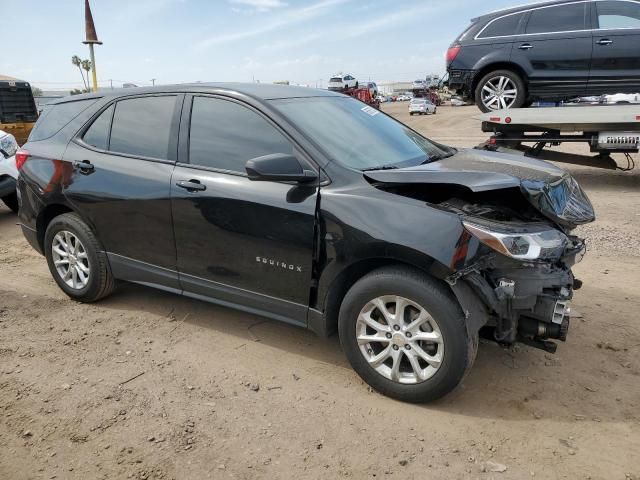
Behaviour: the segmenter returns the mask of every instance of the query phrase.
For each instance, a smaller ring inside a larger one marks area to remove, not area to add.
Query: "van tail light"
[[[15,155],[16,167],[20,171],[24,165],[29,157],[29,152],[25,150],[21,149],[17,151]]]
[[[447,65],[451,64],[455,59],[458,55],[461,50],[462,47],[459,45],[455,45],[450,47],[447,51],[446,56],[446,61]]]

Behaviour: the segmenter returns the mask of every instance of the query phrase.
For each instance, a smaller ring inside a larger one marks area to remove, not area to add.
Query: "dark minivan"
[[[498,153],[456,149],[432,142],[394,119],[348,96],[324,90],[276,85],[200,84],[117,91],[73,97],[48,106],[17,158],[20,223],[28,242],[46,257],[53,278],[68,296],[82,302],[94,302],[113,292],[116,281],[134,282],[235,308],[310,329],[324,336],[338,330],[343,348],[355,370],[374,388],[398,399],[417,402],[438,398],[455,387],[474,362],[480,329],[505,345],[519,340],[551,352],[557,345],[549,339],[565,340],[569,324],[567,304],[579,284],[570,268],[585,252],[585,243],[570,232],[577,225],[594,220],[592,206],[573,178],[563,170],[540,161]]]
[[[482,111],[522,107],[540,99],[556,101],[581,96],[603,95],[607,93],[637,93],[640,89],[640,0],[559,0],[498,11],[473,19],[471,25],[453,42],[447,54],[450,89],[474,101]]]

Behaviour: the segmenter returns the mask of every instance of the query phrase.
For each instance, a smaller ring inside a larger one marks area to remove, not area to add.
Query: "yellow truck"
[[[38,115],[31,88],[31,85],[27,82],[7,76],[0,75],[0,130],[13,135],[20,146],[25,143],[37,119]]]

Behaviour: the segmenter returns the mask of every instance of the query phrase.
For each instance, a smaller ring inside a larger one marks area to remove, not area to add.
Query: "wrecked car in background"
[[[333,92],[278,85],[198,84],[83,95],[57,102],[49,107],[60,114],[42,116],[19,155],[21,172],[18,182],[21,227],[29,243],[46,257],[53,279],[70,298],[89,303],[111,294],[117,280],[135,282],[262,315],[328,335],[337,331],[344,351],[355,371],[376,390],[404,401],[425,402],[444,396],[458,385],[475,360],[481,328],[503,345],[521,341],[551,352],[567,336],[569,325],[568,302],[580,284],[570,269],[585,253],[584,241],[571,233],[575,226],[595,220],[589,200],[570,174],[548,163],[499,153],[456,149],[435,143],[385,114],[350,97]]]

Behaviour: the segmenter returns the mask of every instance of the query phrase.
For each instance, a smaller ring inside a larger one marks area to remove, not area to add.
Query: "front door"
[[[192,100],[188,145],[183,151],[186,155],[176,167],[171,184],[172,206],[180,279],[184,292],[205,296],[218,301],[295,323],[305,324],[311,284],[315,217],[318,185],[304,186],[290,183],[250,181],[243,168],[249,159],[275,153],[294,154],[294,144],[268,119],[248,105],[220,97],[194,96]]]
[[[589,93],[594,95],[622,93],[638,93],[640,89],[640,2],[615,0],[595,1],[595,13],[597,25],[593,35],[593,57],[590,77],[588,87]]]
[[[542,98],[549,97],[561,98],[574,95],[586,89],[591,61],[592,45],[588,2],[580,2],[532,9],[529,13],[525,28],[525,33],[516,37],[512,52],[512,61],[522,67],[529,79],[529,94],[534,97]]]

